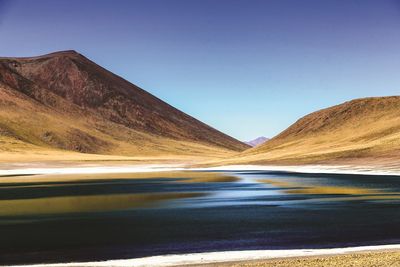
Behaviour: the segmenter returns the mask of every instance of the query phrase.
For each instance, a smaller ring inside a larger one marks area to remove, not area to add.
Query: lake
[[[11,264],[83,261],[132,258],[155,255],[234,250],[265,249],[320,248],[400,243],[400,176],[325,174],[314,174],[268,171],[246,171],[229,172],[199,172],[194,175],[190,172],[171,175],[160,173],[147,177],[107,174],[107,179],[98,179],[54,181],[49,180],[22,182],[4,182],[0,184],[0,264]]]

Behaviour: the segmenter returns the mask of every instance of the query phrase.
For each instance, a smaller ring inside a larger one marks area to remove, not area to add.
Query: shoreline
[[[185,164],[123,164],[119,165],[95,164],[90,164],[86,165],[78,165],[77,167],[67,166],[25,166],[27,165],[14,166],[11,168],[3,168],[0,165],[0,177],[5,176],[30,175],[47,175],[70,174],[88,174],[111,173],[134,173],[149,172],[172,171],[253,171],[276,171],[300,173],[342,174],[357,175],[373,175],[400,176],[400,169],[391,169],[374,167],[346,165],[301,165],[297,166],[291,165],[284,166],[268,165],[230,165],[214,167],[196,168],[187,167]]]
[[[180,171],[187,170],[181,166],[183,165],[163,164],[150,164],[146,165],[124,165],[118,166],[108,165],[90,166],[68,167],[28,167],[22,168],[0,169],[0,177],[10,176],[29,175],[51,175],[74,174],[89,174],[128,173],[140,173],[149,172],[172,171]]]
[[[13,266],[36,267],[48,267],[52,266],[56,267],[95,266],[101,267],[106,266],[125,267],[129,266],[134,267],[156,267],[179,266],[184,266],[208,264],[224,264],[232,262],[249,262],[278,259],[303,258],[319,256],[326,256],[345,255],[357,253],[396,251],[400,251],[400,244],[394,244],[390,245],[364,246],[339,248],[317,249],[300,249],[278,250],[257,250],[210,252],[202,253],[176,254],[129,259],[85,262],[58,263],[54,264],[42,264],[20,265]]]
[[[214,167],[202,168],[194,168],[191,170],[224,171],[280,171],[284,172],[305,173],[315,174],[319,173],[324,174],[338,174],[361,175],[389,175],[400,176],[400,169],[389,169],[384,167],[380,168],[375,166],[371,167],[372,166],[352,165],[318,165],[284,165],[280,166],[274,165],[230,165]]]

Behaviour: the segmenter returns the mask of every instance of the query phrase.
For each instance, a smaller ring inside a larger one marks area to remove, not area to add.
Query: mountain
[[[232,159],[230,163],[286,164],[319,163],[345,163],[355,162],[362,164],[376,163],[380,162],[397,163],[400,155],[400,95],[390,97],[380,97],[357,99],[312,113],[300,119],[284,131],[266,143],[254,148],[245,151]]]
[[[244,142],[247,144],[252,147],[255,147],[260,145],[264,143],[270,139],[263,136],[260,137],[259,137],[250,141]]]
[[[244,151],[247,145],[211,127],[180,111],[131,83],[101,67],[75,51],[63,51],[41,56],[25,58],[0,58],[0,133],[1,151],[6,152],[47,149],[64,150],[87,153],[136,156],[142,155],[215,153],[223,153],[231,151]]]

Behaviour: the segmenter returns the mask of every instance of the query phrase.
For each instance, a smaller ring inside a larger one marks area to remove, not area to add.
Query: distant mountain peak
[[[253,147],[255,147],[264,143],[269,140],[269,138],[262,136],[260,137],[259,137],[253,140],[246,142],[245,143]]]

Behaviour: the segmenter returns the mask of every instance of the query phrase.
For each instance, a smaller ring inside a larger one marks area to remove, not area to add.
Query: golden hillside
[[[369,160],[396,160],[400,155],[400,95],[391,97],[379,97],[358,99],[312,113],[302,118],[278,135],[261,146],[246,151],[226,162],[233,163],[258,163],[262,164],[273,163],[288,163],[293,164],[312,163],[347,162]]]

